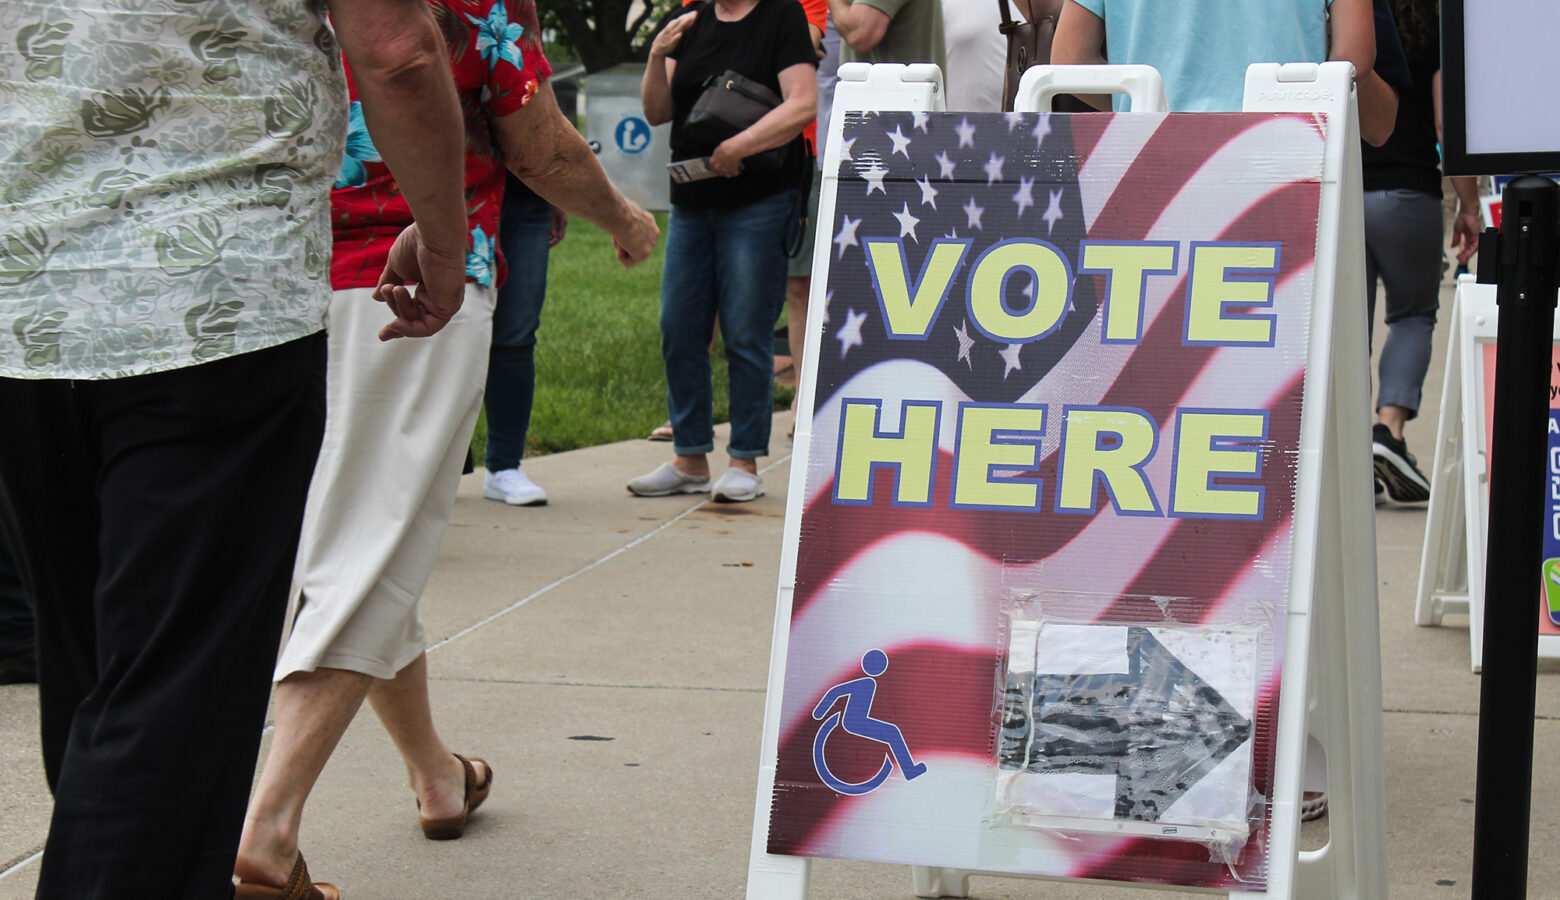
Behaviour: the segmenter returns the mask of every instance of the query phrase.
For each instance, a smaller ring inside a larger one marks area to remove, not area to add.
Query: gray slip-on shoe
[[[762,478],[737,468],[729,468],[722,474],[713,487],[713,499],[718,502],[748,502],[765,494]]]
[[[636,495],[649,497],[691,493],[701,493],[710,491],[710,480],[707,476],[698,478],[684,474],[670,463],[664,463],[654,471],[630,480],[627,484],[628,491]]]

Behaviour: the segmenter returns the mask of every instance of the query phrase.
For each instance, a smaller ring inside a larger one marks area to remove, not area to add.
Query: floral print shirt
[[[322,329],[329,298],[328,188],[337,173],[347,115],[339,51],[317,0],[95,0],[87,5],[34,0],[0,0],[0,378],[107,379],[180,368],[290,342]]]
[[[534,0],[429,0],[450,52],[453,73],[464,113],[466,140],[465,182],[470,243],[466,267],[468,279],[484,286],[498,286],[505,275],[495,247],[505,179],[504,161],[492,131],[491,119],[513,114],[530,101],[552,71],[542,52]],[[412,220],[411,212],[368,134],[353,85],[346,153],[331,196],[334,245],[330,279],[335,290],[376,286],[395,236]]]

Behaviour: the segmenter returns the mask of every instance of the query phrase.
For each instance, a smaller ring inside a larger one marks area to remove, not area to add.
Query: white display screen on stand
[[[1552,59],[1555,48],[1560,45],[1560,4],[1552,0],[1444,0],[1442,7],[1442,69],[1444,104],[1444,163],[1447,174],[1500,174],[1560,171],[1560,92],[1555,92]]]

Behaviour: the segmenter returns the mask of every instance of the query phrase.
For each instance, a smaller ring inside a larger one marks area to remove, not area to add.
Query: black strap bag
[[[1054,35],[1064,0],[1014,0],[1025,20],[1017,21],[1012,19],[1009,8],[1009,0],[997,0],[1001,13],[1000,31],[1008,40],[1007,57],[1004,73],[1003,110],[1010,111],[1014,109],[1019,82],[1024,72],[1033,65],[1049,64]],[[1052,110],[1062,112],[1093,112],[1093,108],[1072,95],[1058,95],[1053,101]]]
[[[681,131],[686,138],[713,151],[720,143],[749,127],[782,102],[782,98],[766,86],[732,70],[727,70],[721,74],[707,79],[702,93],[691,109]],[[785,168],[795,141],[742,159],[744,168],[759,172],[778,172]]]

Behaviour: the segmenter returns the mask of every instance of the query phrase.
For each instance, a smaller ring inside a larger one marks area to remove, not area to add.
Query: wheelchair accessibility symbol
[[[649,125],[644,119],[633,116],[627,116],[620,121],[615,131],[615,140],[619,149],[626,153],[637,154],[647,149],[651,141],[651,129]]]
[[[828,690],[812,712],[813,719],[825,721],[817,733],[813,746],[813,760],[816,772],[825,785],[842,794],[862,795],[877,789],[888,777],[897,763],[907,781],[924,774],[928,766],[914,761],[898,726],[869,716],[877,685],[875,679],[886,671],[888,660],[883,650],[872,649],[862,656],[861,667],[866,676],[839,684]],[[885,746],[883,762],[876,774],[861,782],[847,782],[835,776],[828,766],[825,747],[828,739],[838,727],[847,733]],[[842,697],[845,703],[839,710],[829,712]]]

